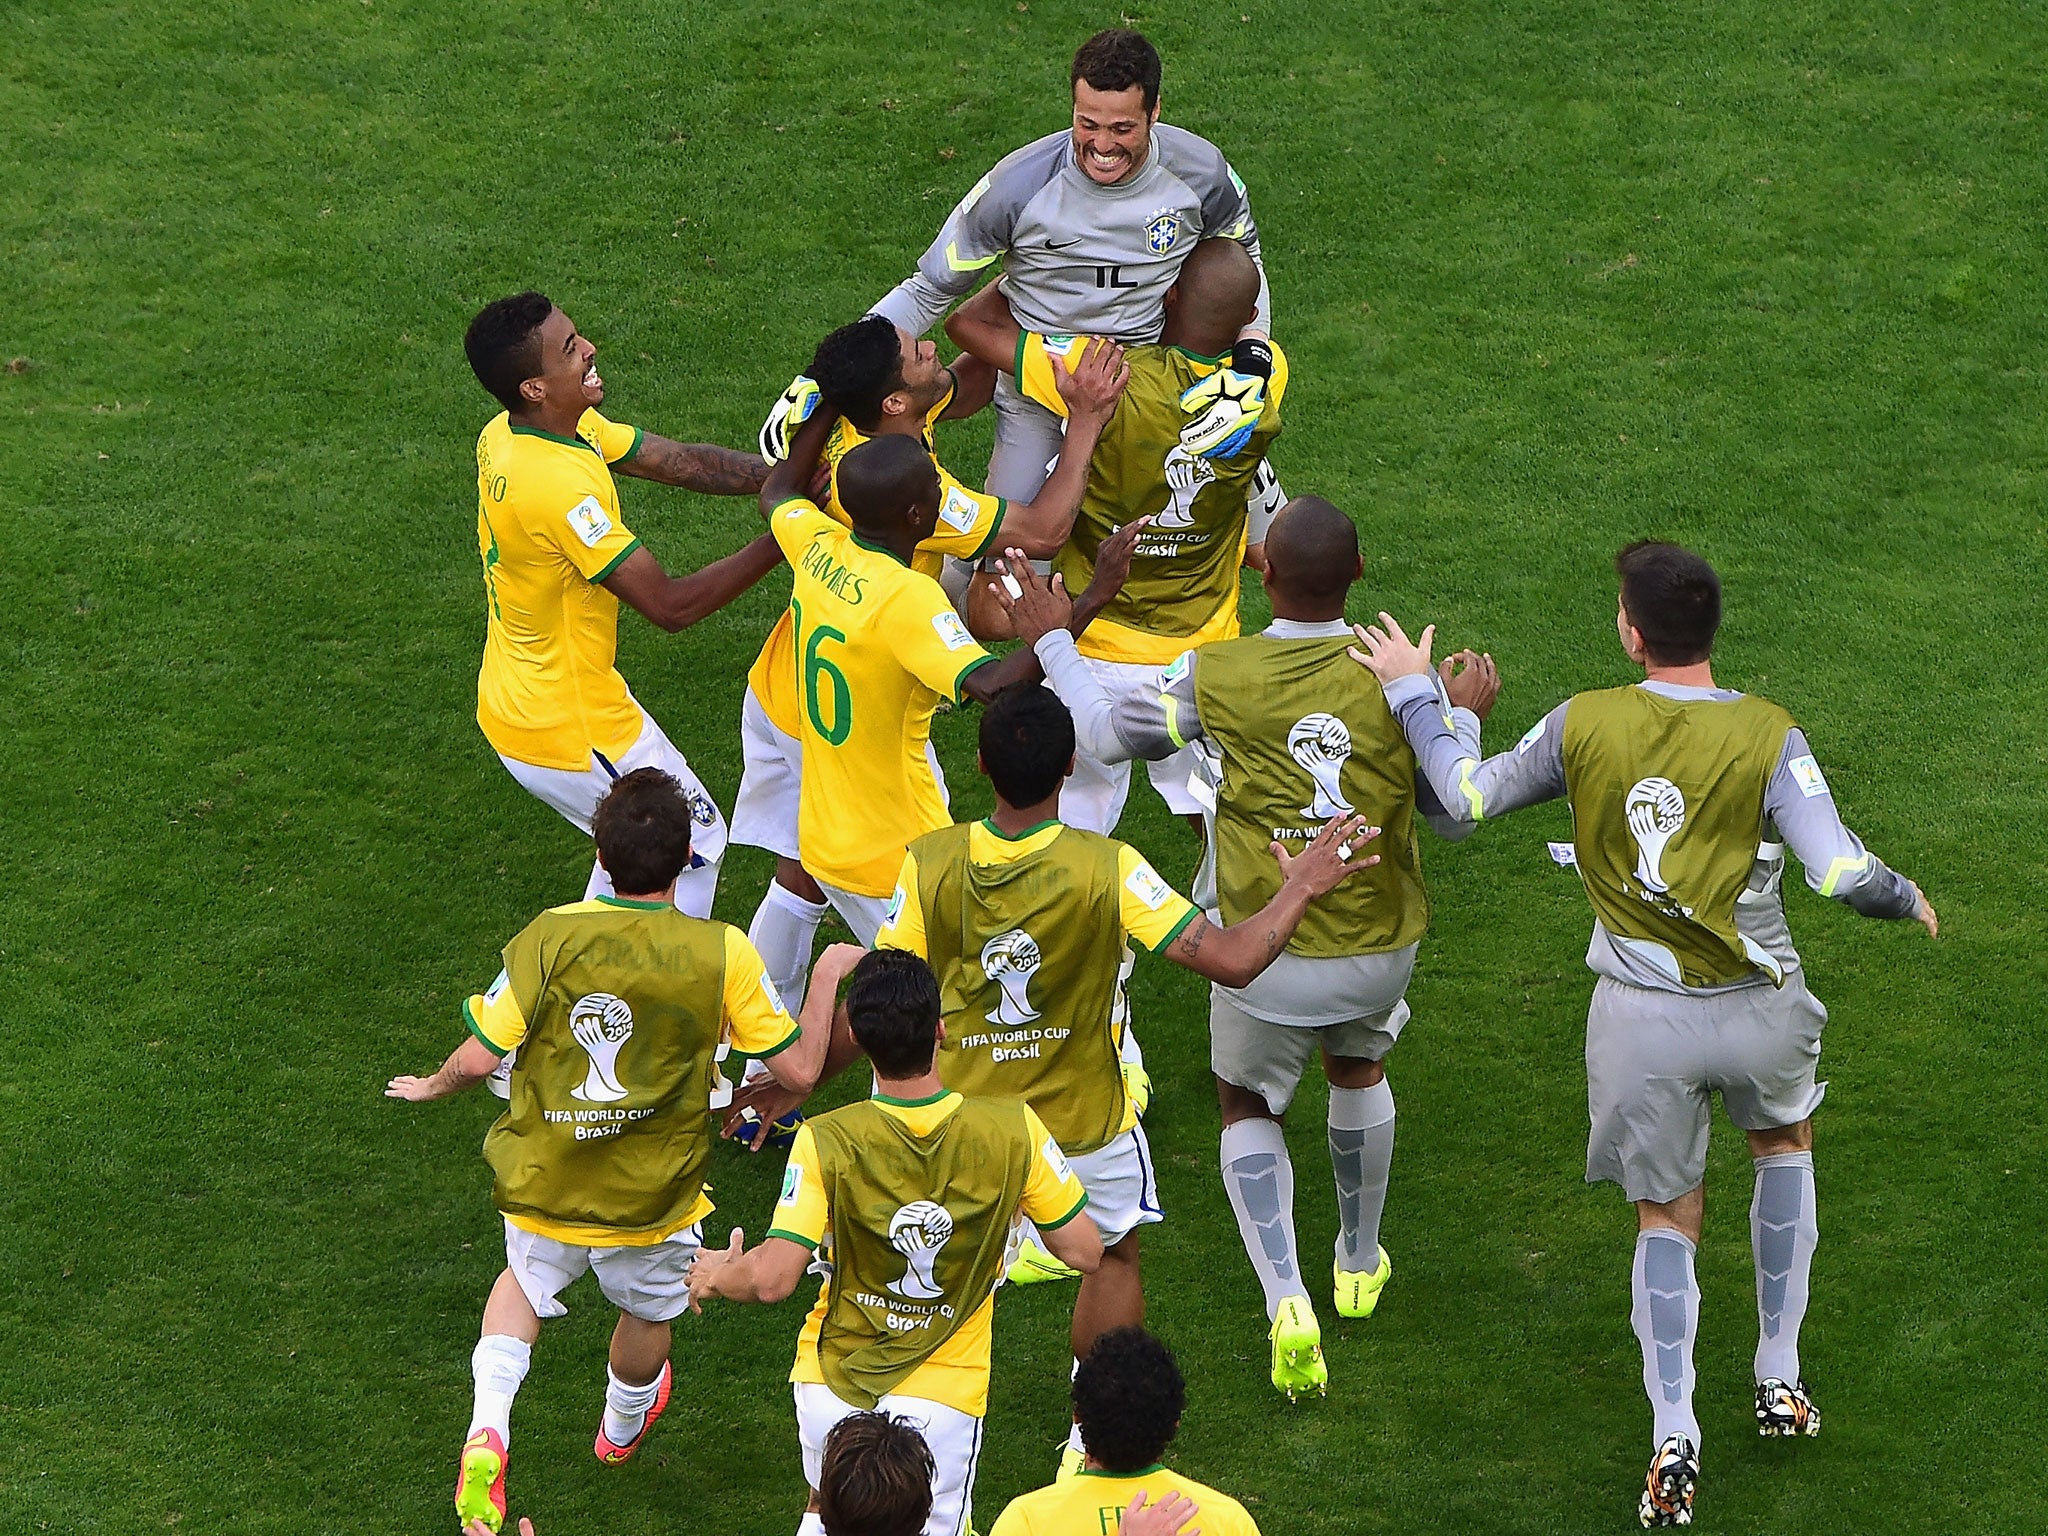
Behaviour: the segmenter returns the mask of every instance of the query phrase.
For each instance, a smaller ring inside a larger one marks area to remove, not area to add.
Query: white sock
[[[1695,1243],[1671,1228],[1652,1228],[1639,1233],[1632,1274],[1632,1324],[1642,1350],[1644,1386],[1653,1410],[1653,1448],[1675,1432],[1686,1435],[1696,1449],[1700,1443],[1700,1428],[1692,1404],[1695,1381],[1693,1353],[1697,1329],[1700,1295],[1694,1270]]]
[[[1798,1340],[1809,1295],[1810,1266],[1818,1238],[1813,1156],[1809,1150],[1754,1159],[1756,1178],[1751,1214],[1752,1239],[1759,1313],[1759,1340],[1754,1363],[1755,1377],[1759,1382],[1773,1377],[1797,1385],[1800,1379]]]
[[[677,880],[672,900],[676,908],[685,914],[700,919],[709,919],[714,905],[721,861],[708,860],[684,869]]]
[[[762,957],[770,980],[792,1018],[801,1013],[816,932],[829,908],[829,903],[811,903],[772,879],[748,929],[748,937]]]
[[[821,1514],[807,1510],[801,1518],[797,1531],[797,1536],[826,1536],[826,1531]]]
[[[512,1404],[531,1362],[531,1345],[508,1335],[484,1335],[474,1349],[471,1360],[474,1385],[473,1414],[467,1435],[473,1435],[481,1428],[492,1428],[509,1445],[509,1418]]]
[[[1335,1251],[1337,1265],[1348,1272],[1377,1270],[1379,1231],[1388,1186],[1395,1135],[1395,1106],[1390,1084],[1384,1080],[1363,1090],[1331,1086],[1327,1119],[1329,1144],[1338,1198],[1340,1229]]]
[[[661,1376],[643,1385],[625,1383],[608,1364],[603,1431],[612,1444],[622,1446],[631,1442],[643,1429],[647,1415],[659,1394]]]
[[[1300,1276],[1293,1216],[1294,1196],[1293,1170],[1280,1123],[1255,1116],[1223,1127],[1220,1142],[1220,1159],[1225,1190],[1237,1220],[1243,1244],[1262,1285],[1269,1319],[1274,1316],[1281,1301],[1290,1296],[1308,1296]]]

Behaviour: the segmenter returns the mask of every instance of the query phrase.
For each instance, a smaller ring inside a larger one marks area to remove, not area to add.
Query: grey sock
[[[1758,1302],[1759,1338],[1754,1365],[1755,1379],[1777,1378],[1796,1385],[1800,1379],[1798,1339],[1809,1296],[1810,1264],[1819,1239],[1812,1152],[1796,1152],[1755,1159],[1756,1181],[1750,1216]]]
[[[1247,1252],[1264,1291],[1267,1314],[1271,1318],[1285,1297],[1308,1295],[1300,1279],[1293,1215],[1294,1187],[1293,1170],[1280,1124],[1263,1118],[1253,1118],[1223,1126],[1220,1149],[1223,1182]]]
[[[1632,1323],[1643,1353],[1645,1389],[1653,1410],[1653,1447],[1673,1433],[1683,1433],[1698,1447],[1701,1433],[1692,1405],[1695,1377],[1693,1357],[1700,1297],[1694,1270],[1695,1245],[1680,1233],[1668,1228],[1654,1228],[1639,1232],[1632,1277]]]
[[[1395,1135],[1395,1107],[1390,1084],[1384,1080],[1366,1089],[1331,1088],[1328,1115],[1328,1140],[1338,1199],[1340,1229],[1336,1247],[1336,1263],[1347,1272],[1377,1269],[1380,1225],[1388,1186]]]

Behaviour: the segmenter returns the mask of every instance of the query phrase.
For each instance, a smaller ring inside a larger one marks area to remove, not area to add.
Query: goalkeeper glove
[[[788,458],[791,437],[814,414],[820,399],[819,387],[812,379],[800,373],[779,397],[760,430],[758,444],[761,457],[772,465]]]
[[[1265,379],[1225,367],[1188,388],[1179,396],[1182,409],[1191,419],[1180,429],[1180,443],[1191,454],[1208,460],[1234,457],[1250,439],[1265,409]]]

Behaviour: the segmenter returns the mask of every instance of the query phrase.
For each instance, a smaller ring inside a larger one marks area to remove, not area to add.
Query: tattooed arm
[[[1166,956],[1211,981],[1233,989],[1249,985],[1287,946],[1312,901],[1334,889],[1347,875],[1379,863],[1378,855],[1359,856],[1380,829],[1364,825],[1363,818],[1354,816],[1333,820],[1297,855],[1289,856],[1277,841],[1271,848],[1283,871],[1280,887],[1266,906],[1238,923],[1219,928],[1199,914],[1164,951]]]
[[[769,465],[756,455],[709,444],[683,444],[647,432],[636,452],[612,466],[617,472],[710,495],[749,495],[758,493],[768,473]]]

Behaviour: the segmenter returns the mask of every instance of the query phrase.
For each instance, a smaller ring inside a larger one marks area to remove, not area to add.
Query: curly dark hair
[[[1158,104],[1162,75],[1162,61],[1155,47],[1139,32],[1124,28],[1111,28],[1098,32],[1076,51],[1071,68],[1070,85],[1084,81],[1095,90],[1114,92],[1137,86],[1141,91],[1144,110],[1149,114]]]
[[[1087,1455],[1109,1472],[1127,1474],[1155,1465],[1177,1432],[1186,1401],[1185,1381],[1172,1353],[1165,1344],[1139,1326],[1123,1326],[1101,1334],[1079,1364],[1072,1382],[1072,1401]]]
[[[827,1536],[907,1536],[920,1530],[930,1513],[935,1465],[931,1451],[911,1419],[865,1411],[846,1416],[829,1431],[824,1442],[818,1489],[819,1513]]]
[[[1019,682],[1002,689],[986,704],[978,733],[982,767],[1002,801],[1013,808],[1035,805],[1057,793],[1073,762],[1076,738],[1071,712],[1056,693],[1036,682]]]
[[[599,858],[616,891],[628,895],[646,895],[664,890],[690,864],[693,806],[678,780],[660,769],[645,766],[617,779],[597,806],[593,818],[593,834]]]
[[[888,395],[906,387],[903,374],[901,344],[896,325],[882,316],[871,315],[833,331],[819,343],[808,371],[824,398],[863,433],[872,433],[880,423],[883,402]]]
[[[475,316],[466,331],[464,346],[469,363],[481,385],[509,411],[521,408],[520,384],[542,372],[538,332],[555,306],[545,294],[530,290],[491,302]]]

